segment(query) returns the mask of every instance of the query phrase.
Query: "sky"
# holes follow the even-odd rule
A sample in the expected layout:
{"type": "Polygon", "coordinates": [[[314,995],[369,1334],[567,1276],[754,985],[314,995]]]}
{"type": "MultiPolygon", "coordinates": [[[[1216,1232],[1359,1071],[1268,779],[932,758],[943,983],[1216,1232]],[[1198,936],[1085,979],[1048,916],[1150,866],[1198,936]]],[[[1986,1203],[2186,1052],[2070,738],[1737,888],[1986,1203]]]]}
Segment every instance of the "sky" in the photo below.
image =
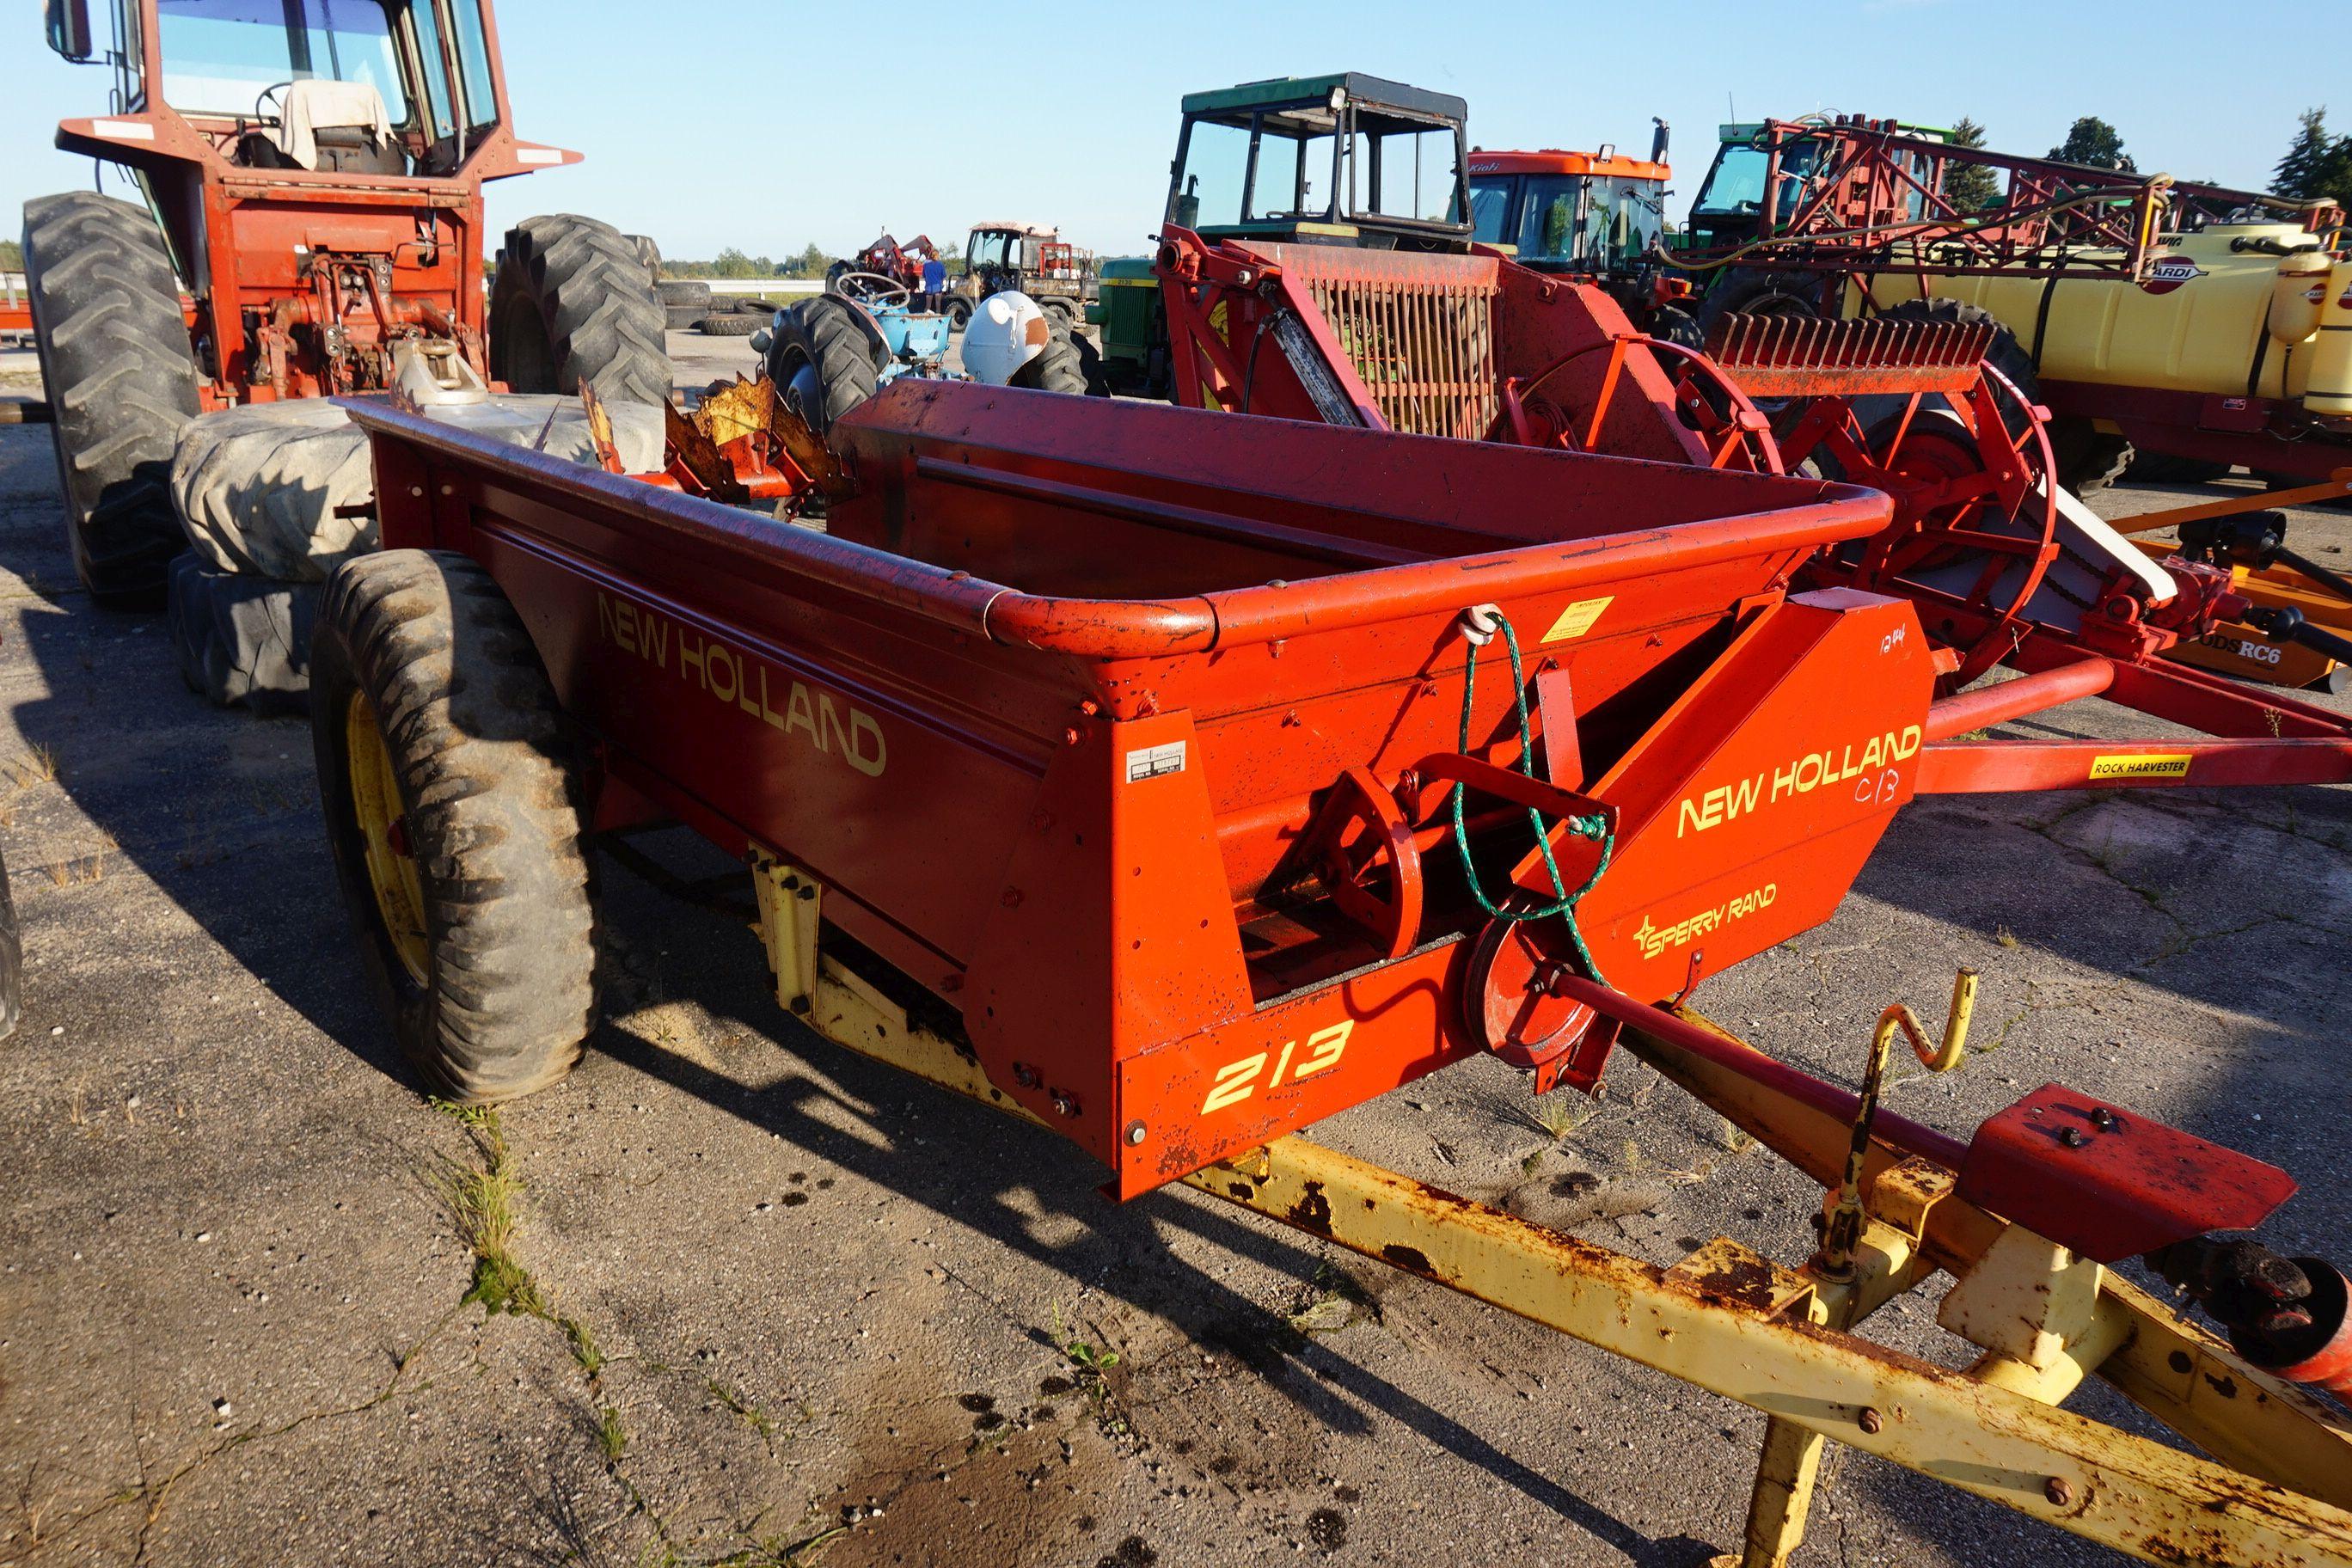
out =
{"type": "MultiPolygon", "coordinates": [[[[2259,188],[2292,137],[2300,110],[2342,99],[2336,129],[2352,132],[2352,92],[2326,5],[2254,0],[2222,6],[2163,0],[1833,0],[1596,5],[1370,1],[1341,7],[1187,0],[1180,5],[1122,3],[904,5],[620,0],[496,0],[517,133],[583,153],[583,164],[502,181],[488,188],[491,232],[539,212],[581,212],[655,237],[667,256],[706,259],[725,245],[781,258],[811,244],[846,255],[884,231],[959,240],[978,218],[1048,223],[1106,254],[1140,253],[1160,214],[1182,92],[1272,76],[1358,70],[1465,97],[1477,146],[1647,149],[1654,114],[1674,126],[1676,216],[1697,187],[1720,121],[1839,110],[1945,126],[1965,115],[1987,126],[1991,148],[2039,155],[2084,113],[2111,121],[2143,171],[2259,188]]],[[[53,150],[57,120],[104,112],[108,76],[41,49],[36,7],[16,5],[0,54],[0,209],[92,181],[91,163],[53,150]]]]}

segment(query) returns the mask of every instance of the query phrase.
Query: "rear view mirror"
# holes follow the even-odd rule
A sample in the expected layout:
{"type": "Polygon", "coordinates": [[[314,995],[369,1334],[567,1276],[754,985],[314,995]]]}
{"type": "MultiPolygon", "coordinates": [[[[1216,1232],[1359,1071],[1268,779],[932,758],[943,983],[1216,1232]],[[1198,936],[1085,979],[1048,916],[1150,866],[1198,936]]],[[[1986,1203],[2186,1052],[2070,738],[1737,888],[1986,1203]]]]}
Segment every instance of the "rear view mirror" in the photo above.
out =
{"type": "Polygon", "coordinates": [[[85,62],[92,58],[93,48],[87,0],[45,0],[47,37],[50,47],[69,61],[85,62]]]}

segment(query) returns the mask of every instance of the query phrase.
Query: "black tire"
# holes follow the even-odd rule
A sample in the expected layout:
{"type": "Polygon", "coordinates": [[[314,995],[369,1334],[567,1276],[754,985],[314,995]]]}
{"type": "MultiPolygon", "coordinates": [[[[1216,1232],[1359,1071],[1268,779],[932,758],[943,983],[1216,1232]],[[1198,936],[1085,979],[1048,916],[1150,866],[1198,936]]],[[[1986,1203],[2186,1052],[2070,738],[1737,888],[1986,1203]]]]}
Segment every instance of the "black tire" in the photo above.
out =
{"type": "Polygon", "coordinates": [[[824,291],[830,293],[835,290],[840,279],[848,273],[856,269],[851,262],[845,260],[835,260],[828,265],[824,280],[824,291]]]}
{"type": "MultiPolygon", "coordinates": [[[[402,1050],[430,1091],[466,1103],[488,1103],[523,1095],[559,1080],[576,1061],[594,1018],[595,922],[579,783],[556,698],[530,639],[506,597],[482,568],[459,554],[401,550],[353,559],[329,582],[312,647],[314,746],[330,844],[371,977],[386,1004],[402,1050]],[[412,859],[376,843],[385,865],[414,868],[415,883],[388,877],[398,895],[380,900],[369,868],[370,840],[354,801],[353,737],[380,739],[412,859]],[[404,958],[384,910],[391,904],[416,933],[404,958]]],[[[362,780],[381,777],[363,752],[362,780]]]]}
{"type": "Polygon", "coordinates": [[[2227,478],[2233,470],[2232,464],[2136,449],[2122,477],[2132,481],[2169,484],[2203,484],[2227,478]]]}
{"type": "Polygon", "coordinates": [[[1704,329],[1700,326],[1697,316],[1699,302],[1693,300],[1677,300],[1661,306],[1654,312],[1646,329],[1652,336],[1696,351],[1704,349],[1704,329]]]}
{"type": "Polygon", "coordinates": [[[1057,330],[1073,332],[1078,324],[1078,310],[1068,299],[1054,295],[1037,302],[1057,330]]]}
{"type": "MultiPolygon", "coordinates": [[[[2030,355],[2007,326],[1983,309],[1945,297],[1906,300],[1878,313],[1881,319],[1990,325],[1994,331],[1983,361],[2015,386],[2024,405],[2038,404],[2038,379],[2030,355]]],[[[1864,430],[1874,431],[1887,419],[1899,416],[1908,400],[1902,395],[1891,394],[1855,397],[1853,406],[1864,430]]],[[[2003,395],[2000,401],[2013,435],[2022,435],[2027,418],[2024,409],[2003,395]]]]}
{"type": "Polygon", "coordinates": [[[1818,317],[1819,279],[1804,274],[1782,274],[1734,267],[1717,279],[1702,298],[1686,309],[1696,341],[1689,346],[1700,347],[1721,317],[1734,313],[1818,317]]]}
{"type": "Polygon", "coordinates": [[[36,198],[24,208],[23,252],[37,357],[53,416],[53,436],[75,567],[82,583],[100,603],[152,605],[162,601],[169,563],[184,547],[167,486],[177,432],[199,410],[197,369],[180,304],[178,281],[161,231],[144,209],[88,191],[36,198]]]}
{"type": "Polygon", "coordinates": [[[768,375],[778,391],[820,437],[826,436],[835,421],[875,395],[887,353],[865,323],[858,307],[829,293],[804,300],[782,315],[767,354],[768,375]]]}
{"type": "Polygon", "coordinates": [[[172,498],[187,544],[215,570],[288,582],[322,583],[348,556],[376,548],[373,471],[366,435],[342,410],[322,398],[252,405],[201,416],[183,429],[172,468],[172,498]]]}
{"type": "Polygon", "coordinates": [[[969,324],[975,309],[974,301],[961,295],[950,296],[944,306],[950,320],[950,329],[951,332],[961,332],[969,324]]]}
{"type": "Polygon", "coordinates": [[[22,966],[19,928],[4,863],[0,865],[0,1039],[14,1034],[21,1019],[22,966]]]}
{"type": "Polygon", "coordinates": [[[650,237],[640,235],[627,235],[624,237],[649,273],[658,275],[662,259],[657,246],[650,237]]]}
{"type": "Polygon", "coordinates": [[[766,323],[766,318],[740,312],[708,314],[698,323],[698,331],[707,336],[731,337],[748,337],[766,323]]]}
{"type": "Polygon", "coordinates": [[[608,225],[574,215],[553,215],[526,220],[509,231],[499,261],[490,305],[492,376],[519,392],[572,394],[588,382],[604,401],[661,405],[672,386],[664,335],[666,322],[649,271],[624,236],[608,225]]]}
{"type": "Polygon", "coordinates": [[[222,709],[241,704],[258,716],[307,712],[310,640],[322,585],[314,582],[289,582],[214,570],[192,552],[173,560],[169,582],[168,627],[183,677],[189,689],[222,709]]]}
{"type": "Polygon", "coordinates": [[[688,306],[708,307],[712,298],[712,291],[709,282],[698,279],[660,279],[655,285],[657,295],[666,306],[676,307],[688,306]]]}
{"type": "Polygon", "coordinates": [[[1073,395],[1108,395],[1103,380],[1098,352],[1084,337],[1074,333],[1048,312],[1051,332],[1044,348],[1012,376],[1010,385],[1073,395]]]}
{"type": "Polygon", "coordinates": [[[2060,483],[2077,495],[2086,495],[2109,487],[2125,473],[2133,458],[2133,447],[2123,436],[2100,431],[2087,419],[2071,416],[2053,419],[2047,430],[2060,483]]]}
{"type": "Polygon", "coordinates": [[[706,304],[685,306],[672,305],[664,307],[666,328],[670,331],[691,331],[709,313],[710,307],[706,304]]]}
{"type": "Polygon", "coordinates": [[[759,317],[763,322],[772,317],[775,312],[785,308],[781,302],[764,298],[747,298],[731,300],[735,311],[759,317]]]}

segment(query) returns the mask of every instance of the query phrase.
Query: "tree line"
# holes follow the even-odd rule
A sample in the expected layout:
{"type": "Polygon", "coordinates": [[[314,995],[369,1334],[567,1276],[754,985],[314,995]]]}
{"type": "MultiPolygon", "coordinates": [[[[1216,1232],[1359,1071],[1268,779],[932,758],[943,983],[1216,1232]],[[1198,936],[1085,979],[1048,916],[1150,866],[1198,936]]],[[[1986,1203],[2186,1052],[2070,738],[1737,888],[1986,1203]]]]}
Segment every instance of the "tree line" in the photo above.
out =
{"type": "MultiPolygon", "coordinates": [[[[778,262],[765,254],[751,256],[734,247],[725,247],[710,260],[678,260],[664,257],[659,268],[662,277],[679,279],[710,279],[727,280],[770,279],[823,279],[835,258],[813,242],[801,252],[778,262]]],[[[940,257],[954,269],[960,248],[951,242],[940,245],[940,257]]]]}

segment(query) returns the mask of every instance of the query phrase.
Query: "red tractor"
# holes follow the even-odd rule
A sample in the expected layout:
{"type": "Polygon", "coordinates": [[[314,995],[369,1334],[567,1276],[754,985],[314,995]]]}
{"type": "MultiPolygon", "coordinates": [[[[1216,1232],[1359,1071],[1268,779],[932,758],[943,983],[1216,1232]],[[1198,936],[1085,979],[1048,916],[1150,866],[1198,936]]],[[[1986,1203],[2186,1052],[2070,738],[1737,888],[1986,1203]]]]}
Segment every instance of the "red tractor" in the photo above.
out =
{"type": "Polygon", "coordinates": [[[142,200],[77,191],[28,201],[22,237],[37,345],[55,417],[55,437],[77,571],[101,601],[152,601],[184,541],[166,488],[178,429],[200,411],[385,388],[402,340],[449,345],[482,378],[524,392],[570,392],[590,383],[606,401],[661,402],[670,388],[663,322],[642,243],[583,216],[535,217],[509,231],[486,309],[482,183],[577,162],[579,154],[514,136],[488,0],[117,0],[110,41],[92,35],[88,0],[47,0],[47,43],[66,58],[110,68],[114,113],[61,122],[57,145],[119,166],[142,200]]]}
{"type": "Polygon", "coordinates": [[[828,291],[833,290],[843,277],[857,272],[890,279],[913,292],[921,292],[924,261],[938,258],[938,251],[927,234],[918,236],[902,246],[887,231],[850,259],[835,261],[827,269],[825,281],[828,291]]]}

